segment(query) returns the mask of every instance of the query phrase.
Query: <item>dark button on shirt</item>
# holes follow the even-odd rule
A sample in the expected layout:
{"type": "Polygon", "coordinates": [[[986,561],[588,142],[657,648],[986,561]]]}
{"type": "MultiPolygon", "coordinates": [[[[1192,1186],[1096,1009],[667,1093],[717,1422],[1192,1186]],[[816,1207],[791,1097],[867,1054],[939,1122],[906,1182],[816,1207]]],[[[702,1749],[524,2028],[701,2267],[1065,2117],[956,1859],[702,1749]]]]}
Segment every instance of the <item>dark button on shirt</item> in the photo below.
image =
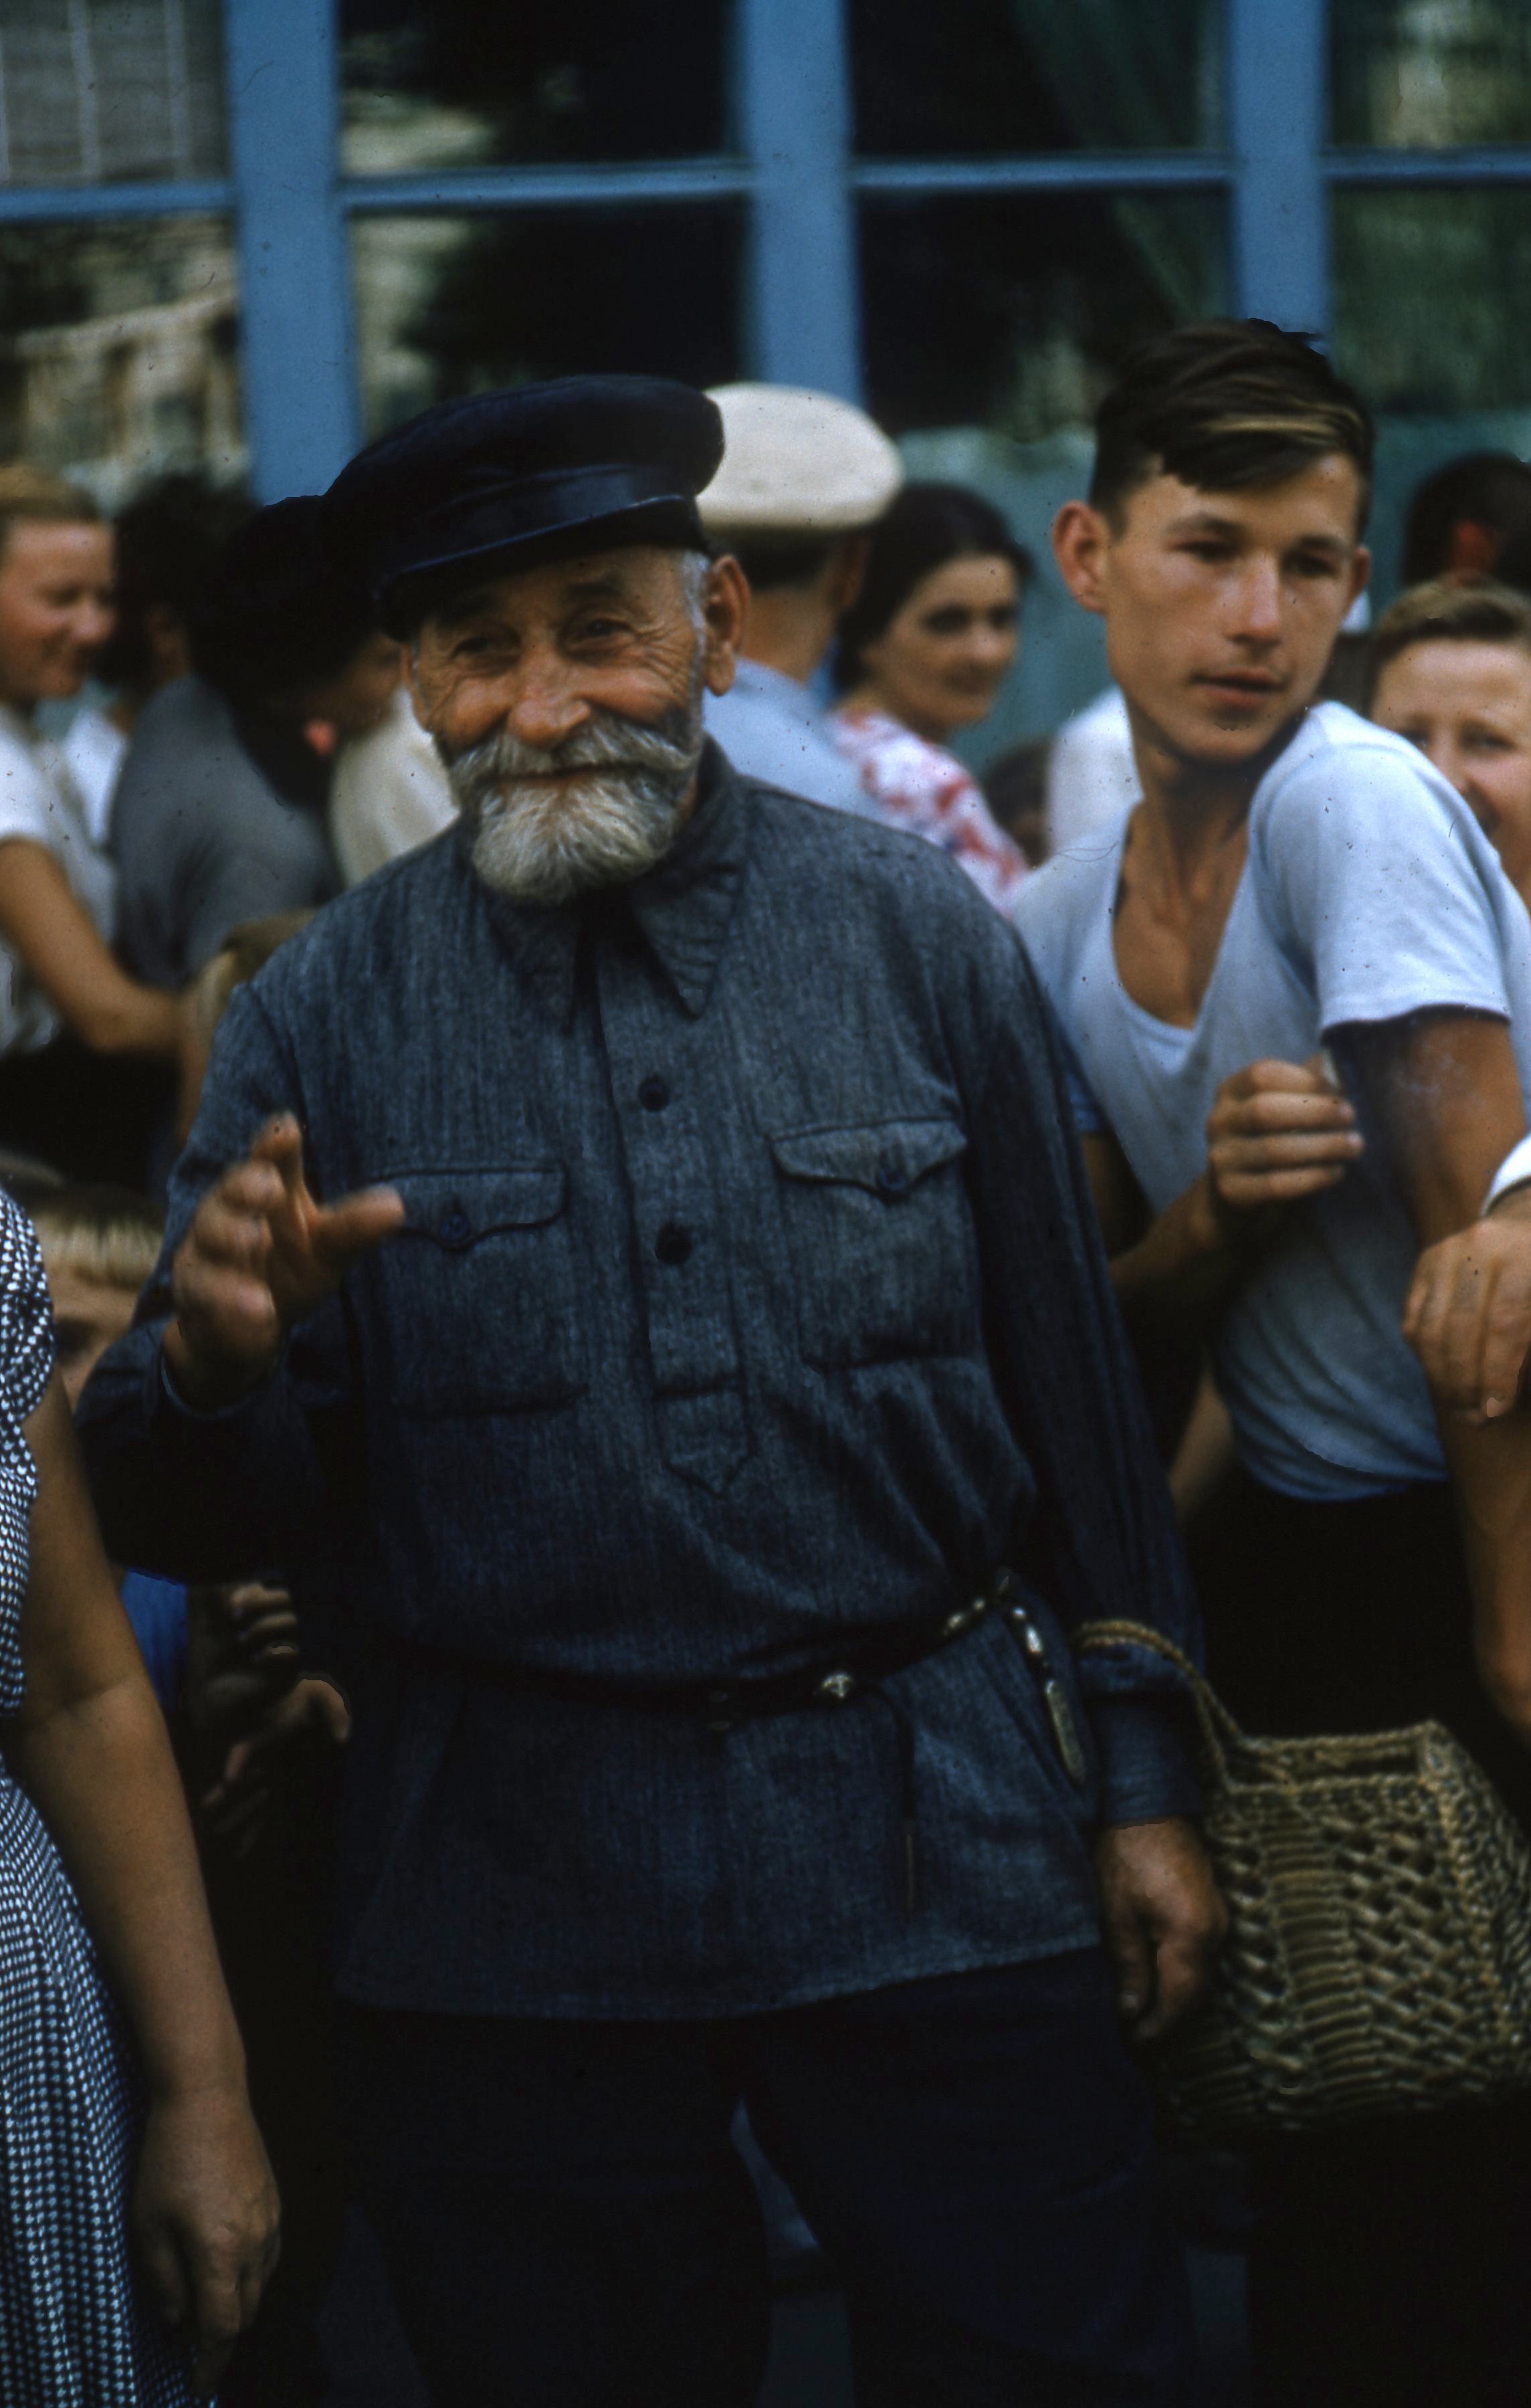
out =
{"type": "Polygon", "coordinates": [[[666,1222],[659,1230],[654,1246],[655,1256],[661,1263],[673,1268],[682,1266],[691,1257],[694,1242],[691,1233],[678,1223],[666,1222]]]}
{"type": "Polygon", "coordinates": [[[343,896],[233,999],[172,1196],[165,1254],[134,1331],[97,1371],[81,1423],[108,1541],[130,1562],[202,1576],[343,1554],[375,1639],[347,1763],[340,1985],[363,2001],[459,2012],[635,2015],[730,2014],[1057,1952],[1095,1937],[1093,1825],[1180,1811],[1193,1798],[1159,1659],[1129,1651],[1071,1668],[1064,1633],[1086,1615],[1134,1614],[1195,1644],[1180,1558],[1097,1240],[1044,1010],[1014,934],[933,847],[736,779],[713,752],[688,830],[620,910],[534,911],[489,895],[451,834],[343,896]],[[296,1331],[277,1376],[225,1417],[188,1415],[164,1386],[159,1357],[170,1258],[207,1187],[279,1109],[297,1112],[321,1195],[389,1180],[405,1198],[407,1226],[350,1273],[341,1297],[296,1331]],[[1000,1619],[847,1702],[707,1730],[704,1718],[539,1695],[515,1684],[522,1666],[629,1686],[731,1684],[836,1662],[868,1627],[935,1624],[1008,1556],[1025,1578],[1092,1751],[1082,1793],[1062,1769],[1035,1678],[1000,1619]],[[906,1780],[912,1784],[920,1886],[909,1911],[899,1842],[906,1780]],[[639,1096],[660,1060],[672,1094],[662,1115],[639,1096]],[[667,1231],[693,1241],[682,1277],[660,1254],[667,1231]]]}
{"type": "Polygon", "coordinates": [[[670,1101],[670,1091],[667,1082],[661,1076],[652,1073],[642,1081],[638,1089],[638,1097],[645,1110],[656,1112],[664,1110],[670,1101]]]}

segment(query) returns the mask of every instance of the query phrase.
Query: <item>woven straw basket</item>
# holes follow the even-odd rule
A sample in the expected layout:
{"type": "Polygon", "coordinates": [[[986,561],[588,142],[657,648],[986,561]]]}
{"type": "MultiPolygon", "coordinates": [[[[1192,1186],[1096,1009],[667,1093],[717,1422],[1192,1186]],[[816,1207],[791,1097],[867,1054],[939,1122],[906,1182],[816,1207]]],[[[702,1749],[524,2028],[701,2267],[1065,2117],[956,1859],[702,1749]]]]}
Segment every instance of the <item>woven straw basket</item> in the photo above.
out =
{"type": "Polygon", "coordinates": [[[1190,1661],[1154,1630],[1129,1622],[1088,1625],[1075,1643],[1086,1649],[1129,1644],[1149,1648],[1176,1664],[1192,1691],[1199,1731],[1205,1841],[1230,1912],[1230,1930],[1208,1995],[1159,2055],[1158,2086],[1172,2121],[1202,2138],[1230,2140],[1495,2099],[1531,2088],[1531,1850],[1487,1779],[1460,1744],[1436,1722],[1377,1735],[1277,1740],[1246,1737],[1190,1661]]]}

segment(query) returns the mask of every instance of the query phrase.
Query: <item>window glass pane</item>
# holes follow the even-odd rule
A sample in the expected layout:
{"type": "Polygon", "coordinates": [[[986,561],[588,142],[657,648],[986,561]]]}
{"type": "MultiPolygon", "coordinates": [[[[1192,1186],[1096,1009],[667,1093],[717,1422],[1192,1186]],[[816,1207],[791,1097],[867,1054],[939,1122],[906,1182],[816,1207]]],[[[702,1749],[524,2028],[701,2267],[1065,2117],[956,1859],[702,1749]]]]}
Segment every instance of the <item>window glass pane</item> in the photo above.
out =
{"type": "Polygon", "coordinates": [[[6,0],[0,10],[0,183],[201,178],[221,175],[225,168],[221,0],[6,0]]]}
{"type": "Polygon", "coordinates": [[[369,431],[376,434],[440,398],[555,375],[588,372],[661,373],[700,385],[730,380],[743,373],[737,344],[741,212],[733,205],[534,210],[494,217],[422,216],[361,219],[353,226],[353,266],[365,408],[369,431]]]}
{"type": "Polygon", "coordinates": [[[862,248],[866,372],[872,408],[892,430],[977,421],[1023,441],[1088,422],[1123,351],[1143,336],[1216,309],[1223,301],[1222,204],[1201,196],[1127,198],[1072,194],[1055,199],[1025,195],[952,196],[914,200],[877,196],[862,204],[862,248]]]}
{"type": "Polygon", "coordinates": [[[240,426],[236,288],[230,232],[223,221],[199,216],[58,226],[0,226],[0,458],[22,457],[83,478],[108,506],[143,479],[172,467],[202,467],[218,480],[242,475],[246,465],[240,426]]]}
{"type": "Polygon", "coordinates": [[[912,474],[974,484],[1001,509],[1037,563],[1037,578],[1026,599],[1022,658],[993,715],[955,747],[978,767],[1018,741],[1048,731],[1107,684],[1101,626],[1067,597],[1050,559],[1049,526],[1061,502],[1086,490],[1093,457],[1092,413],[1132,342],[1225,307],[1222,202],[1201,197],[1131,199],[993,195],[909,202],[870,197],[862,204],[863,306],[869,408],[899,438],[912,474]]]}
{"type": "Polygon", "coordinates": [[[401,172],[502,162],[632,160],[713,153],[724,148],[725,0],[514,0],[514,5],[485,6],[474,0],[339,0],[344,101],[343,164],[351,174],[401,172]]]}
{"type": "Polygon", "coordinates": [[[1523,0],[1331,0],[1331,51],[1334,137],[1339,143],[1426,149],[1467,144],[1497,144],[1531,140],[1531,11],[1523,0]]]}
{"type": "Polygon", "coordinates": [[[1531,190],[1467,190],[1451,192],[1366,191],[1338,194],[1335,200],[1336,354],[1379,408],[1416,411],[1531,406],[1531,316],[1524,306],[1531,272],[1531,190]]]}
{"type": "Polygon", "coordinates": [[[857,148],[863,154],[927,156],[1179,147],[1220,140],[1218,33],[1223,12],[1213,0],[850,0],[857,148]]]}

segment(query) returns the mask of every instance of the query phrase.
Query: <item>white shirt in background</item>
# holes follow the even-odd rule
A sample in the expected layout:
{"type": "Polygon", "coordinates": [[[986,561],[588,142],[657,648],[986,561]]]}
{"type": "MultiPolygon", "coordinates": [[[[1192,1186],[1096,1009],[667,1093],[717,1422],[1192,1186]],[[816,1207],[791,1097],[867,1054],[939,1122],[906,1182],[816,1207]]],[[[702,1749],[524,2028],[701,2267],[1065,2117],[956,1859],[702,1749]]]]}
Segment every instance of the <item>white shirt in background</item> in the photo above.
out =
{"type": "MultiPolygon", "coordinates": [[[[26,839],[40,845],[59,862],[72,890],[105,940],[111,936],[116,882],[110,863],[91,838],[85,808],[57,747],[38,739],[21,715],[0,706],[0,853],[9,839],[26,839]]],[[[59,1034],[64,1024],[13,949],[0,940],[0,1055],[38,1050],[59,1034]]]]}
{"type": "Polygon", "coordinates": [[[337,755],[329,805],[329,835],[345,885],[353,885],[398,856],[430,840],[451,824],[457,812],[446,773],[432,740],[416,719],[408,693],[401,687],[379,726],[343,744],[337,755]]]}
{"type": "Polygon", "coordinates": [[[1047,767],[1046,819],[1049,856],[1069,853],[1101,836],[1113,837],[1141,793],[1133,754],[1126,704],[1119,689],[1111,686],[1059,728],[1053,741],[1047,767]]]}
{"type": "Polygon", "coordinates": [[[130,740],[101,710],[88,705],[75,713],[60,751],[67,774],[84,808],[87,828],[93,844],[104,851],[107,840],[112,802],[130,740]]]}

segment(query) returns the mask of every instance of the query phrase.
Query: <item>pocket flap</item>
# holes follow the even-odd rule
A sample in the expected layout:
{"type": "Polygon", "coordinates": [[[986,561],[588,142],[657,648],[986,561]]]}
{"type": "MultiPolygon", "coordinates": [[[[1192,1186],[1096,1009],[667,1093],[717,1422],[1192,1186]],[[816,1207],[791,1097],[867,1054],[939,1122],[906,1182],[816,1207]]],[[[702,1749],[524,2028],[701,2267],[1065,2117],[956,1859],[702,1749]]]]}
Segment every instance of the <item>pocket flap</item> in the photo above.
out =
{"type": "Polygon", "coordinates": [[[903,1197],[930,1172],[958,1158],[967,1148],[967,1135],[956,1123],[944,1119],[919,1119],[798,1130],[780,1134],[769,1140],[779,1169],[794,1179],[855,1185],[892,1202],[903,1197]]]}
{"type": "Polygon", "coordinates": [[[465,1250],[499,1230],[540,1226],[555,1219],[565,1207],[567,1182],[566,1168],[558,1162],[506,1166],[493,1170],[449,1170],[393,1175],[380,1182],[394,1187],[405,1201],[407,1218],[402,1236],[425,1236],[451,1251],[465,1250]]]}

